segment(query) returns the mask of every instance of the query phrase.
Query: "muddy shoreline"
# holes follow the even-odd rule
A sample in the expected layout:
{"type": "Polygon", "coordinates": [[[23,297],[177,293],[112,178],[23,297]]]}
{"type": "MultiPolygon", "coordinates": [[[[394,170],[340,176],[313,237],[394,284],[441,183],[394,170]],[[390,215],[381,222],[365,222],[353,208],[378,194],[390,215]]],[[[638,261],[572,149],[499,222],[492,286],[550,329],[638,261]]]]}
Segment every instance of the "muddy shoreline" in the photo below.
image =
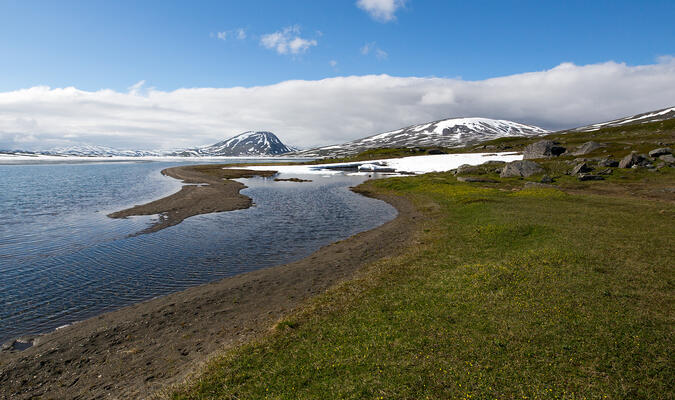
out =
{"type": "MultiPolygon", "coordinates": [[[[264,335],[277,320],[297,308],[307,299],[324,291],[339,282],[351,278],[360,267],[375,260],[397,254],[413,241],[420,215],[414,206],[404,197],[370,193],[365,183],[355,191],[386,201],[397,209],[399,216],[384,225],[322,248],[310,256],[297,262],[251,272],[195,287],[98,316],[38,337],[34,346],[20,352],[0,352],[0,398],[25,399],[38,397],[71,399],[124,398],[144,398],[184,379],[210,358],[225,349],[264,335]]],[[[219,188],[225,178],[221,176],[222,166],[199,166],[198,176],[193,176],[183,167],[168,170],[187,183],[205,183],[218,188],[248,199],[238,192],[245,186],[237,182],[225,189],[219,188]],[[204,174],[210,181],[204,182],[204,174]]],[[[174,224],[180,222],[192,212],[205,213],[209,208],[203,205],[175,212],[174,224]]],[[[170,201],[163,205],[188,204],[194,198],[189,191],[182,200],[170,201]]],[[[138,206],[124,211],[136,213],[146,210],[138,206]]],[[[248,174],[260,175],[260,171],[230,170],[248,174]]],[[[173,208],[169,207],[164,212],[171,216],[173,208]]],[[[243,204],[233,200],[230,204],[243,204]]]]}
{"type": "Polygon", "coordinates": [[[208,165],[195,165],[174,167],[161,170],[162,174],[182,181],[185,185],[176,193],[146,204],[136,206],[109,214],[108,217],[115,218],[126,218],[131,216],[152,215],[159,215],[159,220],[149,227],[136,234],[152,233],[178,224],[191,216],[249,208],[252,204],[252,200],[248,197],[241,194],[241,190],[247,187],[243,184],[231,179],[250,178],[255,176],[270,177],[276,174],[276,171],[258,171],[242,169],[223,169],[223,165],[210,164],[208,165]]]}

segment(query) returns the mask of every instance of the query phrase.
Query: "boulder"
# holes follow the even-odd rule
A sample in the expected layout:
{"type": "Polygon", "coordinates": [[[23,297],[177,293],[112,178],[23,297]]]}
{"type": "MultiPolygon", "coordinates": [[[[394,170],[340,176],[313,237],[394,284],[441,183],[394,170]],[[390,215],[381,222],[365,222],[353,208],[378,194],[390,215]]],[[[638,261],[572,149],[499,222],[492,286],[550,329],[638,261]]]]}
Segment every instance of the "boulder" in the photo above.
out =
{"type": "Polygon", "coordinates": [[[460,182],[467,182],[472,183],[470,182],[487,183],[499,183],[499,181],[492,179],[483,178],[475,177],[460,177],[462,176],[455,178],[460,182]]]}
{"type": "Polygon", "coordinates": [[[618,167],[619,163],[618,161],[608,158],[603,158],[598,162],[598,166],[603,167],[618,167]]]}
{"type": "Polygon", "coordinates": [[[619,168],[630,168],[641,165],[647,162],[646,158],[642,155],[632,152],[632,153],[623,158],[619,163],[619,168]]]}
{"type": "Polygon", "coordinates": [[[463,164],[458,167],[455,171],[455,175],[464,174],[480,174],[483,170],[478,166],[471,165],[467,164],[463,164]]]}
{"type": "Polygon", "coordinates": [[[527,177],[545,172],[545,170],[538,164],[531,161],[524,160],[520,161],[514,161],[506,164],[500,173],[500,177],[504,178],[509,177],[527,177]]]}
{"type": "Polygon", "coordinates": [[[596,172],[597,175],[611,175],[613,172],[614,171],[610,168],[609,168],[596,172]]]}
{"type": "Polygon", "coordinates": [[[583,144],[576,149],[572,154],[575,155],[583,155],[588,154],[600,148],[605,147],[605,145],[592,141],[590,141],[583,144]]]}
{"type": "Polygon", "coordinates": [[[585,174],[579,174],[577,178],[580,181],[604,180],[604,177],[599,175],[585,174]]]}
{"type": "Polygon", "coordinates": [[[523,151],[523,157],[525,160],[530,159],[545,158],[556,157],[562,154],[566,151],[565,147],[559,146],[554,142],[550,140],[541,140],[543,141],[536,142],[525,147],[523,151]]]}
{"type": "Polygon", "coordinates": [[[577,175],[581,173],[584,173],[592,171],[592,168],[589,166],[584,162],[577,165],[572,169],[571,174],[572,175],[577,175]]]}
{"type": "Polygon", "coordinates": [[[649,156],[652,157],[657,158],[661,156],[673,154],[671,148],[665,147],[667,148],[660,148],[652,150],[649,152],[649,156]]]}
{"type": "Polygon", "coordinates": [[[545,184],[549,184],[554,182],[553,178],[547,175],[544,175],[540,181],[541,183],[545,184]]]}
{"type": "Polygon", "coordinates": [[[663,155],[659,157],[659,161],[660,160],[666,163],[666,164],[673,165],[675,164],[675,156],[674,156],[670,154],[666,155],[663,155]]]}

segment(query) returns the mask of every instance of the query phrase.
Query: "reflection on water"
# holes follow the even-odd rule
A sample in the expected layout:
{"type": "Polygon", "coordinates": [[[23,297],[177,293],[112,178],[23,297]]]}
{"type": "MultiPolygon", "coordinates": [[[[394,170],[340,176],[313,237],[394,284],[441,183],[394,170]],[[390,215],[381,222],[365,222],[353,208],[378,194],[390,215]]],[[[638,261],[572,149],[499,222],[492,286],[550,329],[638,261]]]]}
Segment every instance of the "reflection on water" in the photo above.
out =
{"type": "Polygon", "coordinates": [[[129,235],[145,228],[153,217],[134,217],[123,221],[106,218],[107,213],[169,194],[178,190],[180,182],[160,175],[159,170],[179,163],[120,163],[108,164],[0,166],[0,342],[19,335],[44,332],[69,323],[140,301],[232,275],[299,259],[308,255],[322,246],[376,226],[395,217],[395,210],[385,203],[352,193],[348,188],[362,182],[363,177],[341,175],[326,177],[315,175],[303,177],[314,182],[275,182],[271,179],[257,178],[242,180],[249,188],[241,192],[253,198],[256,205],[249,209],[191,217],[178,225],[152,234],[129,237],[129,235]]]}

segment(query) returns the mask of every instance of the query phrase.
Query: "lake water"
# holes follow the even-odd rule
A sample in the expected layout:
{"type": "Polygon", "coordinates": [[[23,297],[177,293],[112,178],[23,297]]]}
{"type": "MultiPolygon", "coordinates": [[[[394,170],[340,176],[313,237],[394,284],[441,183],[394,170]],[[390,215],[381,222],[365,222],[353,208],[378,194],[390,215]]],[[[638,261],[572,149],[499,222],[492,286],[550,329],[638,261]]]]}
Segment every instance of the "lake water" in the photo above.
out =
{"type": "Polygon", "coordinates": [[[50,331],[60,326],[141,301],[244,272],[298,260],[326,245],[379,225],[395,217],[396,211],[386,203],[353,193],[348,188],[362,182],[366,177],[344,175],[304,176],[313,183],[275,182],[271,179],[256,178],[240,180],[250,187],[241,192],[253,199],[255,206],[249,209],[191,217],[178,225],[150,234],[129,237],[148,226],[154,217],[136,217],[120,220],[105,217],[108,213],[159,198],[179,190],[181,183],[160,174],[163,168],[185,164],[176,162],[129,162],[37,165],[0,165],[0,343],[18,336],[50,331]]]}

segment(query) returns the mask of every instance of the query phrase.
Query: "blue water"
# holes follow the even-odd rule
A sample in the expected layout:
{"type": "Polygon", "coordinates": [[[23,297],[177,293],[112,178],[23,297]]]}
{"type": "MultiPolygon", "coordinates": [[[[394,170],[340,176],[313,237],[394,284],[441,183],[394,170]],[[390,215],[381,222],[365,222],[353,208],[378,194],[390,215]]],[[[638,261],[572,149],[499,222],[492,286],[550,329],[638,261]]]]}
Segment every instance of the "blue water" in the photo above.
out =
{"type": "Polygon", "coordinates": [[[301,259],[325,245],[379,225],[393,218],[397,212],[388,204],[353,193],[348,188],[362,182],[365,177],[341,175],[322,177],[318,175],[305,176],[311,183],[275,182],[271,179],[255,178],[242,180],[249,188],[241,192],[253,199],[255,206],[249,209],[191,217],[177,225],[155,233],[129,237],[150,224],[155,217],[136,217],[118,220],[105,217],[108,213],[158,198],[180,190],[180,182],[161,175],[160,170],[182,163],[156,162],[131,162],[42,165],[0,165],[0,343],[17,336],[47,332],[57,327],[141,301],[240,273],[301,259]]]}

